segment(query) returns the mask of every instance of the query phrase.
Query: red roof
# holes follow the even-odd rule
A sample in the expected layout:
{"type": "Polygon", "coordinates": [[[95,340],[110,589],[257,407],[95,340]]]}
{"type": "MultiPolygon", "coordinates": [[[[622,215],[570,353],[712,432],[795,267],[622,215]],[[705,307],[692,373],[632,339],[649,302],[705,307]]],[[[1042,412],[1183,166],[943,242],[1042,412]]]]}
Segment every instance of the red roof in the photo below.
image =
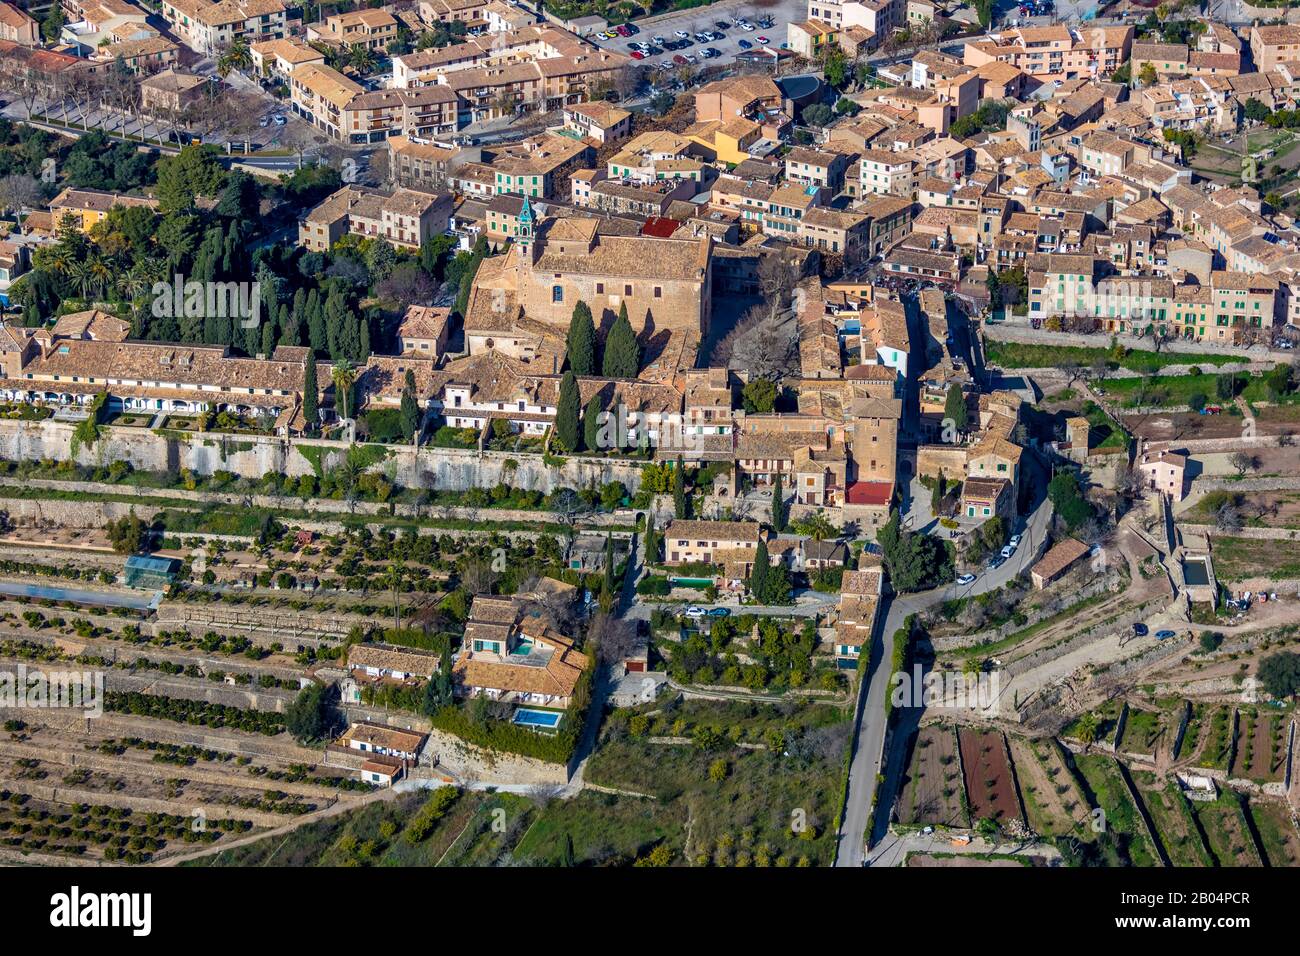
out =
{"type": "Polygon", "coordinates": [[[881,481],[860,481],[849,484],[846,490],[846,504],[884,506],[890,503],[893,490],[893,483],[881,481]]]}
{"type": "Polygon", "coordinates": [[[642,235],[659,238],[670,238],[681,225],[679,220],[663,217],[650,217],[642,227],[642,235]]]}

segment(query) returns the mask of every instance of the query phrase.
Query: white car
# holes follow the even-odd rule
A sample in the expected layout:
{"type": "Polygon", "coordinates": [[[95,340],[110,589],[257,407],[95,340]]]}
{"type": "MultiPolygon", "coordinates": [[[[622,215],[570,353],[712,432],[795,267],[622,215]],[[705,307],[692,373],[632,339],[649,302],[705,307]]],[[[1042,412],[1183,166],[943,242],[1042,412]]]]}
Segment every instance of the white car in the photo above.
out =
{"type": "Polygon", "coordinates": [[[697,606],[689,606],[685,612],[685,616],[693,619],[697,619],[705,617],[707,613],[704,608],[697,606]]]}
{"type": "Polygon", "coordinates": [[[1008,545],[1014,550],[1021,543],[1022,537],[1020,534],[1013,534],[1009,540],[1008,545]]]}
{"type": "Polygon", "coordinates": [[[665,37],[656,34],[652,38],[652,42],[656,45],[662,46],[667,41],[665,37]]]}
{"type": "Polygon", "coordinates": [[[956,584],[963,586],[970,584],[976,579],[976,575],[971,573],[965,573],[956,578],[956,584]]]}
{"type": "Polygon", "coordinates": [[[740,27],[747,32],[751,32],[755,31],[756,27],[751,23],[745,22],[740,24],[740,27]]]}
{"type": "Polygon", "coordinates": [[[683,30],[675,30],[675,36],[681,39],[690,39],[691,35],[687,31],[683,30]]]}
{"type": "Polygon", "coordinates": [[[1016,549],[1013,545],[1009,544],[1001,548],[1000,556],[1005,560],[1010,558],[1014,553],[1016,549]]]}

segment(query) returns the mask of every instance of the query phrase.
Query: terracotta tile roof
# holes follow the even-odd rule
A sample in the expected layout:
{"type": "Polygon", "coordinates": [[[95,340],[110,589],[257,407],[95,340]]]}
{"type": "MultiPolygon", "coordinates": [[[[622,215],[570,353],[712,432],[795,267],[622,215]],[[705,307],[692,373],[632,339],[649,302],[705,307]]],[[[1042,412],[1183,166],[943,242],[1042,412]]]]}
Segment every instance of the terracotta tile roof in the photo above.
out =
{"type": "Polygon", "coordinates": [[[1035,564],[1031,570],[1031,574],[1046,578],[1051,578],[1060,573],[1089,552],[1089,546],[1074,538],[1066,538],[1048,551],[1040,561],[1035,564]]]}

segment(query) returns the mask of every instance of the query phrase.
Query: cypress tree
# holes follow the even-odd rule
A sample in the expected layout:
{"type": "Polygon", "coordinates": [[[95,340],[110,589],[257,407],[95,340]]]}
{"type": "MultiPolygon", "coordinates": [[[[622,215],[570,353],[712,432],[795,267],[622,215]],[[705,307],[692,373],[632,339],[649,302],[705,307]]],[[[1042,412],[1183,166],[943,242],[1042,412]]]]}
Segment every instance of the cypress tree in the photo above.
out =
{"type": "Polygon", "coordinates": [[[658,545],[654,522],[654,517],[652,513],[648,513],[646,527],[644,534],[644,549],[643,562],[653,562],[657,560],[657,549],[658,545]]]}
{"type": "Polygon", "coordinates": [[[418,403],[415,393],[416,387],[415,378],[413,370],[407,369],[401,398],[400,411],[400,423],[403,436],[407,441],[411,441],[419,428],[420,420],[420,413],[418,403]]]}
{"type": "Polygon", "coordinates": [[[328,341],[324,316],[320,301],[318,290],[313,288],[309,293],[305,306],[309,344],[312,350],[318,355],[327,351],[328,341]]]}
{"type": "Polygon", "coordinates": [[[688,517],[688,505],[684,488],[684,461],[679,455],[673,474],[673,493],[676,518],[680,520],[688,517]]]}
{"type": "Polygon", "coordinates": [[[767,582],[770,570],[770,560],[766,542],[760,537],[755,553],[753,570],[747,583],[751,594],[760,601],[764,600],[767,589],[767,582]]]}
{"type": "Polygon", "coordinates": [[[561,381],[557,410],[555,429],[556,440],[566,452],[575,452],[580,449],[581,437],[579,421],[580,399],[577,378],[571,370],[565,373],[561,381]]]}
{"type": "Polygon", "coordinates": [[[783,486],[782,475],[778,473],[775,479],[773,490],[773,502],[772,521],[775,532],[779,534],[785,532],[786,518],[783,497],[783,486]]]}
{"type": "Polygon", "coordinates": [[[958,434],[965,432],[969,423],[966,399],[959,385],[951,385],[945,397],[945,407],[944,412],[945,418],[952,421],[953,427],[958,434]]]}
{"type": "Polygon", "coordinates": [[[307,424],[308,430],[315,430],[319,422],[317,373],[316,364],[314,356],[309,356],[305,364],[303,395],[303,414],[307,424]]]}
{"type": "Polygon", "coordinates": [[[609,450],[600,448],[599,436],[601,429],[601,415],[604,409],[601,393],[597,392],[592,397],[587,404],[583,413],[584,441],[586,449],[591,452],[609,450]]]}
{"type": "Polygon", "coordinates": [[[590,309],[585,302],[579,301],[573,311],[568,334],[567,345],[570,367],[577,376],[590,376],[596,374],[595,348],[596,344],[596,335],[593,317],[590,309]]]}
{"type": "Polygon", "coordinates": [[[611,328],[605,344],[602,369],[604,376],[612,378],[635,378],[640,369],[640,348],[630,324],[625,304],[620,307],[620,314],[611,328]]]}

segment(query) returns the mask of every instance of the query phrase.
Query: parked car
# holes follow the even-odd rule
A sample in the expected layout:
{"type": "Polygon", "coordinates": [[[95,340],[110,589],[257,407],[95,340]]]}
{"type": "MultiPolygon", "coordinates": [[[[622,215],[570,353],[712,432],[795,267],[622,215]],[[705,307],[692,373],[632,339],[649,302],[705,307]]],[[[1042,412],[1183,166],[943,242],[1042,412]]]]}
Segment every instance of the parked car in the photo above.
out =
{"type": "Polygon", "coordinates": [[[1003,560],[1009,559],[1014,553],[1015,549],[1012,545],[1008,544],[1001,549],[1000,555],[1003,560]]]}
{"type": "Polygon", "coordinates": [[[638,50],[633,50],[630,54],[631,57],[636,60],[641,60],[645,58],[645,54],[638,50]]]}
{"type": "Polygon", "coordinates": [[[756,28],[752,23],[744,22],[739,24],[741,28],[747,32],[753,32],[756,28]]]}
{"type": "Polygon", "coordinates": [[[650,39],[653,43],[661,46],[667,42],[667,39],[661,35],[656,34],[650,39]]]}
{"type": "Polygon", "coordinates": [[[1005,558],[999,555],[994,557],[990,562],[988,566],[989,570],[995,570],[1005,563],[1005,558]]]}
{"type": "Polygon", "coordinates": [[[759,44],[766,46],[771,42],[769,38],[763,35],[759,35],[756,39],[759,44]]]}
{"type": "Polygon", "coordinates": [[[684,612],[686,617],[693,619],[697,619],[705,617],[707,613],[706,609],[698,606],[689,606],[684,612]]]}
{"type": "Polygon", "coordinates": [[[1158,640],[1165,640],[1176,636],[1175,630],[1163,629],[1156,632],[1155,637],[1158,640]]]}
{"type": "Polygon", "coordinates": [[[285,126],[287,123],[287,117],[282,114],[278,114],[272,118],[273,123],[277,126],[285,126]]]}
{"type": "Polygon", "coordinates": [[[957,577],[956,584],[963,586],[970,584],[976,579],[976,575],[971,573],[965,573],[957,577]]]}
{"type": "Polygon", "coordinates": [[[684,66],[688,64],[686,57],[680,54],[673,55],[672,62],[678,66],[684,66]]]}
{"type": "Polygon", "coordinates": [[[627,37],[633,35],[631,28],[626,24],[620,24],[614,28],[620,37],[627,37]]]}
{"type": "Polygon", "coordinates": [[[687,31],[683,30],[675,30],[675,36],[682,39],[686,39],[690,37],[690,35],[687,31]]]}
{"type": "Polygon", "coordinates": [[[714,48],[710,47],[700,52],[702,56],[707,59],[714,58],[720,56],[720,51],[714,48]]]}
{"type": "Polygon", "coordinates": [[[689,64],[693,65],[697,63],[696,57],[692,54],[685,54],[685,58],[689,64]]]}
{"type": "Polygon", "coordinates": [[[715,26],[720,30],[725,30],[729,28],[732,24],[730,22],[719,20],[715,22],[715,26]]]}
{"type": "Polygon", "coordinates": [[[1135,636],[1139,637],[1146,636],[1149,632],[1148,626],[1140,622],[1136,622],[1132,625],[1132,629],[1135,636]]]}
{"type": "Polygon", "coordinates": [[[1022,537],[1020,534],[1013,534],[1009,540],[1008,545],[1014,550],[1021,543],[1022,537]]]}
{"type": "Polygon", "coordinates": [[[752,48],[753,44],[749,41],[743,38],[738,40],[738,45],[741,50],[747,50],[752,48]]]}
{"type": "Polygon", "coordinates": [[[707,613],[708,617],[721,618],[727,618],[730,614],[730,609],[723,607],[715,607],[710,609],[707,613]]]}

